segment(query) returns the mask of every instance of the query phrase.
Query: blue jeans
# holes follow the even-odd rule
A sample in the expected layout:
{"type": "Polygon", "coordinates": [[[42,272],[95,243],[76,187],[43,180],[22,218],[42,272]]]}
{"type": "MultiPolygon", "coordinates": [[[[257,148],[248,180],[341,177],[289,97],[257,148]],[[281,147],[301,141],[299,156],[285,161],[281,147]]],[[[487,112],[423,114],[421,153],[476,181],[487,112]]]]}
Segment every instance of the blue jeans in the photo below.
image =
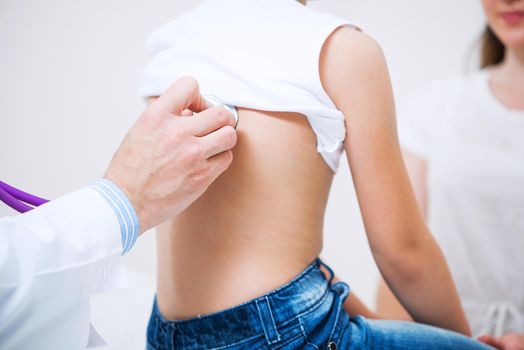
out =
{"type": "Polygon", "coordinates": [[[297,349],[326,350],[347,349],[438,349],[485,350],[491,348],[458,334],[433,327],[407,322],[367,320],[361,317],[351,317],[343,310],[343,303],[350,291],[347,284],[340,282],[331,284],[332,277],[328,280],[320,269],[321,261],[317,259],[291,282],[261,297],[230,309],[188,320],[178,321],[168,321],[161,315],[155,301],[147,332],[148,350],[176,349],[181,350],[206,349],[275,349],[286,350],[297,349]]]}

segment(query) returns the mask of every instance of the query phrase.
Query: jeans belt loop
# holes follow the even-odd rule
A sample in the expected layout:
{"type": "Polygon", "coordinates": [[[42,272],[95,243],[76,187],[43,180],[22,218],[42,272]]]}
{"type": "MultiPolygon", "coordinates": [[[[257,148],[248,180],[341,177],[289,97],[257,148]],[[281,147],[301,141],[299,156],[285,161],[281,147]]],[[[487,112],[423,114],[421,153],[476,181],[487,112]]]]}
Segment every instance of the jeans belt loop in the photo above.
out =
{"type": "Polygon", "coordinates": [[[271,345],[276,343],[280,341],[281,337],[277,329],[274,319],[269,300],[267,296],[256,300],[256,304],[261,322],[267,342],[271,345]]]}

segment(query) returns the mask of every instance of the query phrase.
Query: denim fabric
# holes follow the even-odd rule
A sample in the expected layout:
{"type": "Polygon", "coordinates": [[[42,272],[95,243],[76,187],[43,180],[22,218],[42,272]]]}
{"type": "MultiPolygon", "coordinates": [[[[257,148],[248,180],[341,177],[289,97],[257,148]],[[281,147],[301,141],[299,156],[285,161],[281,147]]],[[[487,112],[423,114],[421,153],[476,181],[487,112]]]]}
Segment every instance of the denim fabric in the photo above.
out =
{"type": "Polygon", "coordinates": [[[377,321],[367,320],[361,317],[350,317],[343,309],[343,303],[350,291],[347,284],[340,282],[333,284],[325,276],[319,267],[323,263],[317,259],[292,281],[276,290],[249,302],[220,312],[188,320],[178,321],[168,321],[160,313],[155,300],[147,332],[148,350],[165,350],[226,349],[230,350],[245,349],[277,349],[284,350],[301,349],[314,350],[325,349],[329,350],[346,349],[441,349],[485,350],[490,348],[458,334],[436,328],[413,323],[392,321],[377,321]]]}

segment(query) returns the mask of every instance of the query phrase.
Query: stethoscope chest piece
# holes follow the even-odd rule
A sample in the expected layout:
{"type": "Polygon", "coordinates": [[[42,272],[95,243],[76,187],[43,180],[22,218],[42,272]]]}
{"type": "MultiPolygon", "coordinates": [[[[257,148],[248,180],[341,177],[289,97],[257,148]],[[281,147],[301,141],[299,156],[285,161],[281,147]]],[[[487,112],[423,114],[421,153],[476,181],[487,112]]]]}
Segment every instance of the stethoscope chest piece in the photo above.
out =
{"type": "Polygon", "coordinates": [[[234,127],[236,130],[239,120],[239,116],[238,111],[236,107],[231,105],[225,104],[217,97],[213,95],[205,95],[203,96],[210,106],[211,107],[215,107],[219,106],[223,107],[227,110],[233,115],[235,119],[235,123],[234,127]]]}

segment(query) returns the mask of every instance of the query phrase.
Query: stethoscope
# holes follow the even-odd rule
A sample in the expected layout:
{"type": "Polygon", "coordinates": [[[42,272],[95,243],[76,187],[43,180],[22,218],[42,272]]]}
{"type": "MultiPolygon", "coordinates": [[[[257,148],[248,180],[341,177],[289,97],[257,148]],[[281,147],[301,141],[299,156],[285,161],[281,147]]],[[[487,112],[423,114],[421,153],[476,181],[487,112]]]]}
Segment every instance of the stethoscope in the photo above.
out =
{"type": "Polygon", "coordinates": [[[0,181],[0,200],[13,209],[21,213],[27,212],[49,201],[31,194],[27,193],[4,182],[0,181]]]}
{"type": "Polygon", "coordinates": [[[238,112],[237,107],[228,104],[224,104],[220,99],[213,95],[203,95],[204,98],[208,103],[210,107],[215,107],[219,106],[223,107],[227,110],[233,115],[235,119],[235,123],[234,127],[236,130],[239,120],[239,116],[238,112]]]}
{"type": "MultiPolygon", "coordinates": [[[[19,212],[24,213],[50,201],[23,191],[0,180],[0,201],[5,203],[6,205],[19,212]]],[[[222,103],[216,96],[208,95],[204,96],[210,107],[222,106],[235,116],[235,128],[237,127],[239,119],[238,111],[236,107],[222,103]]]]}

